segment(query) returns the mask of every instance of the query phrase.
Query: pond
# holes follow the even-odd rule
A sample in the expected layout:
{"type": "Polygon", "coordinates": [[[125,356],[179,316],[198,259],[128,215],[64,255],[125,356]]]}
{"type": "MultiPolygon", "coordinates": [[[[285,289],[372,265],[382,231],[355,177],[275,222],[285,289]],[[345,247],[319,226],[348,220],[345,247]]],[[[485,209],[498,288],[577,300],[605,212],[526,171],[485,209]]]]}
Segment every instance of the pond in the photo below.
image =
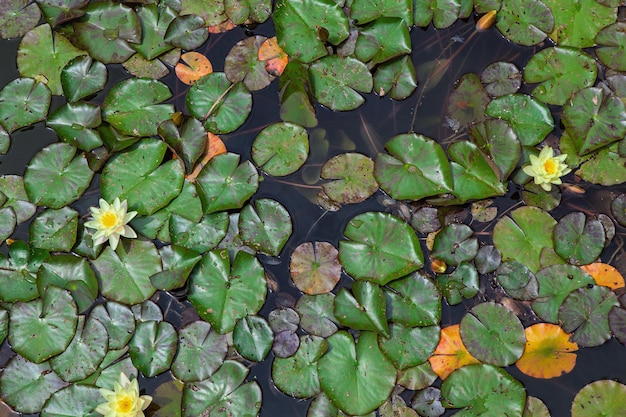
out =
{"type": "Polygon", "coordinates": [[[136,377],[143,401],[126,386],[136,413],[111,415],[182,416],[497,415],[522,416],[620,416],[625,404],[626,299],[622,274],[626,269],[626,108],[623,7],[619,1],[580,0],[578,10],[559,0],[352,1],[342,5],[330,0],[232,1],[150,0],[129,2],[47,1],[1,6],[0,127],[0,265],[0,415],[98,416],[109,406],[123,407],[121,394],[107,399],[102,392],[136,377]]]}

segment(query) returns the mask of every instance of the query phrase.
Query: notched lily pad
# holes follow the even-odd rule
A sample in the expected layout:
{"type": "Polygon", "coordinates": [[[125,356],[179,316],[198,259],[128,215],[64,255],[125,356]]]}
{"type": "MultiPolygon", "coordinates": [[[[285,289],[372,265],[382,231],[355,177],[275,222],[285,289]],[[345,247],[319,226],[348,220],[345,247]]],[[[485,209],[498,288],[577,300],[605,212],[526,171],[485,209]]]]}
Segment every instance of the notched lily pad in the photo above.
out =
{"type": "Polygon", "coordinates": [[[290,268],[291,277],[296,287],[305,293],[313,295],[327,293],[332,290],[339,281],[341,274],[342,267],[338,259],[338,251],[333,245],[327,242],[305,242],[298,246],[291,255],[290,268]]]}
{"type": "Polygon", "coordinates": [[[273,176],[283,176],[291,174],[300,168],[306,160],[309,153],[309,144],[307,131],[301,126],[291,123],[286,123],[275,123],[265,128],[258,133],[252,144],[252,159],[262,170],[273,176]]]}
{"type": "Polygon", "coordinates": [[[263,89],[273,81],[274,77],[265,70],[265,64],[259,60],[258,55],[259,49],[267,37],[257,35],[240,41],[231,49],[226,57],[224,65],[224,71],[230,82],[235,83],[242,82],[249,91],[255,91],[263,89]]]}
{"type": "Polygon", "coordinates": [[[378,184],[374,177],[374,162],[367,156],[357,153],[344,153],[336,156],[328,160],[322,167],[320,177],[325,180],[331,180],[322,184],[322,189],[331,200],[341,204],[353,204],[361,202],[365,200],[375,193],[378,189],[378,184]]]}

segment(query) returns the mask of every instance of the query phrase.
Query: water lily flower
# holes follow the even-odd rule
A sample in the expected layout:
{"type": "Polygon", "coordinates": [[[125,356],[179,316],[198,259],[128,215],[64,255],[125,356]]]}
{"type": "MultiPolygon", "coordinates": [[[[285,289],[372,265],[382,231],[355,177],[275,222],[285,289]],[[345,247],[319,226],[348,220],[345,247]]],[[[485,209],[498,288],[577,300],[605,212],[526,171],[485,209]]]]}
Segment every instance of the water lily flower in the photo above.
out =
{"type": "Polygon", "coordinates": [[[565,153],[554,157],[554,151],[550,146],[545,146],[538,156],[530,155],[530,164],[523,167],[523,172],[530,176],[534,177],[534,182],[542,187],[546,191],[550,191],[553,184],[560,185],[562,182],[560,178],[572,171],[564,162],[567,156],[565,153]]]}
{"type": "Polygon", "coordinates": [[[137,238],[135,231],[126,224],[137,215],[136,211],[127,212],[127,201],[120,202],[119,198],[115,198],[114,202],[110,204],[103,199],[99,200],[99,208],[91,207],[90,210],[94,219],[85,223],[85,227],[97,230],[93,236],[93,241],[94,245],[102,244],[108,240],[112,249],[115,250],[119,242],[120,236],[131,238],[137,238]]]}
{"type": "Polygon", "coordinates": [[[148,407],[152,400],[152,396],[144,395],[140,396],[137,378],[130,381],[125,374],[121,371],[119,381],[114,382],[114,391],[104,389],[100,389],[100,393],[108,402],[100,404],[96,407],[95,411],[107,417],[145,417],[143,411],[148,407]]]}

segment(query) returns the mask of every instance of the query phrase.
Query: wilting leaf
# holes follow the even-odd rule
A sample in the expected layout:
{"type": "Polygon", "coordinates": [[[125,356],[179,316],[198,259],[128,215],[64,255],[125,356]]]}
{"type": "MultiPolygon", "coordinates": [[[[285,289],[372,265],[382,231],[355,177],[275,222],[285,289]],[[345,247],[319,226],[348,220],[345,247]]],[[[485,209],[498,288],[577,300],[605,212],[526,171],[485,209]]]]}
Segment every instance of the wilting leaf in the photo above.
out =
{"type": "Polygon", "coordinates": [[[441,329],[439,342],[432,356],[428,359],[431,365],[433,370],[440,378],[445,380],[453,371],[467,365],[480,362],[470,354],[463,343],[460,334],[460,325],[456,325],[448,326],[441,329]]]}
{"type": "Polygon", "coordinates": [[[519,370],[525,374],[537,378],[545,378],[543,379],[558,377],[569,372],[573,369],[576,363],[576,354],[571,352],[578,350],[578,345],[574,342],[570,342],[570,334],[566,333],[560,326],[548,323],[538,323],[525,328],[526,340],[526,344],[524,352],[521,357],[516,363],[519,370]]]}
{"type": "Polygon", "coordinates": [[[201,78],[209,74],[213,71],[212,64],[206,56],[197,52],[191,51],[181,55],[180,62],[175,66],[176,77],[184,83],[188,85],[192,85],[201,78]]]}
{"type": "Polygon", "coordinates": [[[282,74],[289,61],[289,57],[285,52],[278,44],[276,36],[266,39],[261,45],[258,51],[258,60],[264,63],[265,70],[271,75],[277,77],[282,74]]]}
{"type": "Polygon", "coordinates": [[[600,285],[608,287],[614,290],[625,286],[625,282],[621,273],[613,266],[599,262],[581,266],[582,269],[593,277],[597,285],[600,285]]]}
{"type": "Polygon", "coordinates": [[[338,259],[338,251],[332,244],[325,242],[305,242],[298,246],[291,255],[290,268],[291,277],[297,288],[307,294],[322,294],[331,291],[339,281],[342,267],[338,259]]]}

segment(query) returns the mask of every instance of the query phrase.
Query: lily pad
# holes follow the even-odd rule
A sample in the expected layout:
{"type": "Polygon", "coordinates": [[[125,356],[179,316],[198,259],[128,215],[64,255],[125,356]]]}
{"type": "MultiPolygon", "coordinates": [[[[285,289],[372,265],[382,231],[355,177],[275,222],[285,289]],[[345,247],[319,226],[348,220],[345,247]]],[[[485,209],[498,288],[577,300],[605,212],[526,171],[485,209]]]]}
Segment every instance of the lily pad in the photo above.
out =
{"type": "Polygon", "coordinates": [[[462,76],[459,80],[455,88],[449,96],[448,101],[448,112],[451,118],[456,120],[462,126],[477,122],[485,121],[485,111],[490,99],[478,76],[473,73],[469,73],[462,76]]]}
{"type": "Polygon", "coordinates": [[[581,165],[580,169],[574,173],[584,180],[591,183],[607,186],[616,185],[626,182],[626,157],[621,156],[617,151],[617,145],[615,142],[612,146],[605,148],[599,150],[588,160],[581,165]]]}
{"type": "Polygon", "coordinates": [[[199,48],[208,38],[209,34],[203,18],[195,14],[181,14],[170,23],[164,36],[164,41],[175,47],[190,51],[199,48]]]}
{"type": "Polygon", "coordinates": [[[384,403],[391,393],[396,380],[396,370],[389,360],[382,354],[376,341],[376,334],[371,332],[361,332],[356,345],[352,337],[346,331],[339,331],[327,339],[329,350],[318,362],[318,370],[320,385],[325,393],[337,407],[347,414],[352,415],[363,415],[374,410],[384,403]]]}
{"type": "Polygon", "coordinates": [[[411,227],[396,217],[385,213],[375,212],[367,212],[354,217],[344,229],[344,235],[348,240],[342,240],[339,244],[339,259],[347,273],[358,279],[370,280],[382,285],[408,274],[420,268],[423,264],[423,256],[417,236],[411,227]]]}
{"type": "Polygon", "coordinates": [[[159,249],[159,255],[161,259],[163,270],[150,277],[153,286],[161,290],[167,291],[183,287],[185,284],[189,275],[196,264],[201,258],[199,253],[180,246],[172,245],[164,246],[159,249]]]}
{"type": "Polygon", "coordinates": [[[430,386],[415,393],[411,400],[411,408],[417,411],[420,416],[431,417],[437,417],[443,414],[446,411],[441,402],[441,392],[438,388],[430,386]]]}
{"type": "Polygon", "coordinates": [[[312,335],[300,336],[300,342],[298,350],[295,355],[288,358],[275,358],[272,364],[272,379],[278,388],[285,394],[298,398],[308,398],[320,393],[320,384],[318,376],[318,362],[327,350],[328,346],[326,340],[320,337],[312,335]]]}
{"type": "Polygon", "coordinates": [[[384,293],[378,285],[367,281],[355,281],[352,285],[351,291],[345,288],[341,288],[334,300],[334,314],[341,324],[347,327],[358,330],[368,330],[377,332],[385,337],[389,337],[388,327],[386,317],[386,298],[384,293]]]}
{"type": "Polygon", "coordinates": [[[325,242],[306,242],[299,245],[294,251],[291,256],[290,265],[290,275],[296,287],[306,294],[322,294],[330,292],[340,280],[342,267],[338,259],[338,251],[332,244],[325,242]]]}
{"type": "Polygon", "coordinates": [[[263,361],[271,349],[274,339],[272,331],[269,324],[263,317],[254,315],[248,315],[237,322],[233,331],[233,344],[239,354],[248,360],[255,362],[259,362],[263,361]]]}
{"type": "Polygon", "coordinates": [[[445,274],[437,276],[437,288],[446,299],[449,305],[455,305],[462,302],[463,298],[468,299],[472,298],[478,293],[479,287],[479,281],[478,274],[475,267],[471,264],[467,262],[461,262],[457,268],[450,274],[445,274]]]}
{"type": "Polygon", "coordinates": [[[51,99],[51,92],[45,84],[30,78],[17,78],[4,86],[0,92],[0,123],[5,130],[10,133],[18,129],[35,123],[44,119],[47,115],[51,99]]]}
{"type": "Polygon", "coordinates": [[[408,28],[405,22],[401,18],[384,16],[379,18],[360,29],[355,48],[355,57],[364,62],[368,62],[372,64],[378,64],[389,61],[391,59],[411,52],[411,43],[408,28]]]}
{"type": "Polygon", "coordinates": [[[259,132],[252,144],[252,158],[256,165],[270,175],[275,176],[283,176],[291,174],[300,168],[304,163],[307,158],[309,151],[308,133],[303,127],[292,123],[282,123],[278,122],[270,125],[259,132]]]}
{"type": "Polygon", "coordinates": [[[444,380],[453,372],[458,369],[471,364],[476,364],[480,362],[468,352],[460,336],[460,325],[456,324],[441,328],[439,342],[433,354],[429,359],[430,364],[433,372],[443,380],[444,380]]]}
{"type": "Polygon", "coordinates": [[[156,4],[144,4],[134,9],[141,23],[141,36],[142,38],[140,43],[131,43],[130,46],[137,51],[147,60],[152,60],[174,48],[171,44],[165,42],[164,37],[170,23],[174,20],[177,15],[176,11],[169,7],[165,6],[158,7],[156,4]]]}
{"type": "Polygon", "coordinates": [[[133,335],[135,327],[135,320],[132,311],[127,306],[111,301],[107,301],[106,303],[97,305],[91,310],[90,317],[97,320],[105,326],[108,336],[108,347],[112,350],[122,349],[126,345],[133,335]]]}
{"type": "Polygon", "coordinates": [[[38,4],[30,3],[29,0],[17,0],[19,1],[6,2],[1,5],[0,20],[0,37],[3,39],[8,39],[16,37],[21,37],[37,25],[41,18],[41,12],[38,4]]]}
{"type": "Polygon", "coordinates": [[[375,193],[378,189],[378,184],[374,177],[374,162],[367,156],[357,153],[346,153],[335,156],[327,161],[322,167],[320,175],[323,180],[331,180],[322,184],[322,189],[331,200],[341,204],[353,204],[361,202],[365,200],[375,193]]]}
{"type": "Polygon", "coordinates": [[[374,174],[382,189],[396,199],[405,199],[418,200],[422,198],[448,192],[453,189],[452,174],[447,157],[443,149],[436,141],[423,135],[411,134],[401,134],[390,139],[385,146],[390,155],[379,153],[376,159],[374,174]]]}
{"type": "Polygon", "coordinates": [[[41,265],[37,273],[37,284],[39,293],[43,295],[48,286],[52,285],[70,291],[77,305],[79,312],[84,312],[92,305],[98,295],[98,283],[95,274],[87,261],[83,258],[67,254],[57,254],[46,259],[41,265]]]}
{"type": "Polygon", "coordinates": [[[626,57],[624,49],[626,48],[626,23],[622,22],[616,22],[601,29],[596,36],[595,40],[600,46],[595,49],[596,54],[602,63],[613,70],[620,71],[626,71],[626,57]]]}
{"type": "Polygon", "coordinates": [[[175,214],[172,215],[169,222],[170,232],[172,244],[181,246],[199,253],[203,253],[213,249],[223,240],[227,233],[229,225],[229,218],[227,212],[218,212],[203,216],[199,222],[197,222],[175,214]]]}
{"type": "Polygon", "coordinates": [[[50,255],[47,251],[30,247],[27,243],[20,241],[15,241],[9,248],[9,257],[0,254],[0,299],[4,302],[27,301],[33,300],[39,296],[36,284],[36,273],[41,264],[50,255]]]}
{"type": "Polygon", "coordinates": [[[557,325],[548,323],[537,323],[530,326],[525,329],[526,339],[526,346],[523,354],[516,364],[519,370],[525,374],[537,378],[543,378],[545,379],[557,377],[569,372],[575,367],[577,356],[574,352],[578,349],[578,345],[574,342],[570,341],[570,334],[564,332],[562,328],[557,325]]]}
{"type": "Polygon", "coordinates": [[[414,2],[413,19],[413,23],[417,26],[423,27],[428,26],[431,20],[436,28],[441,29],[445,28],[453,24],[458,18],[461,6],[461,0],[418,0],[414,2]]]}
{"type": "Polygon", "coordinates": [[[510,297],[520,300],[530,301],[538,298],[538,282],[534,274],[529,270],[527,266],[515,260],[503,262],[498,268],[496,272],[496,277],[498,282],[510,297]]]}
{"type": "Polygon", "coordinates": [[[626,404],[626,385],[620,383],[612,380],[599,380],[590,383],[583,387],[576,395],[573,401],[571,409],[572,417],[590,417],[596,415],[601,414],[607,417],[617,417],[621,415],[626,404]]]}
{"type": "Polygon", "coordinates": [[[41,412],[41,417],[52,417],[62,415],[69,417],[79,417],[89,415],[102,401],[102,396],[98,388],[88,385],[72,384],[55,392],[45,404],[41,412]]]}
{"type": "Polygon", "coordinates": [[[416,88],[418,84],[415,68],[409,56],[401,56],[377,66],[373,80],[374,84],[373,87],[375,92],[381,96],[387,95],[395,100],[402,100],[410,96],[416,88]]]}
{"type": "Polygon", "coordinates": [[[401,18],[409,29],[413,24],[413,18],[411,14],[412,6],[411,1],[405,0],[401,1],[379,0],[357,0],[352,2],[350,9],[350,17],[360,25],[368,23],[384,16],[401,18]]]}
{"type": "Polygon", "coordinates": [[[41,363],[49,358],[65,351],[74,336],[77,319],[76,305],[70,293],[54,286],[49,286],[42,298],[25,303],[15,303],[10,311],[9,335],[8,339],[14,351],[25,358],[36,363],[41,363]]]}
{"type": "Polygon", "coordinates": [[[543,41],[552,31],[554,27],[554,18],[550,9],[540,0],[508,0],[502,2],[502,7],[498,12],[498,17],[496,26],[501,33],[509,40],[519,45],[528,46],[536,45],[543,41]]]}
{"type": "Polygon", "coordinates": [[[226,0],[224,3],[225,12],[229,19],[231,21],[235,24],[244,24],[249,22],[262,23],[268,19],[272,11],[272,4],[271,0],[246,0],[242,1],[230,0],[226,0]]]}
{"type": "Polygon", "coordinates": [[[335,296],[332,292],[318,295],[304,295],[298,299],[295,308],[301,318],[300,327],[310,334],[323,337],[327,337],[339,330],[336,324],[338,321],[334,316],[334,300],[335,296]]]}
{"type": "Polygon", "coordinates": [[[468,133],[476,145],[485,153],[489,155],[498,169],[498,172],[500,181],[505,181],[517,166],[521,155],[521,149],[518,136],[510,126],[504,120],[487,120],[468,127],[468,133]]]}
{"type": "Polygon", "coordinates": [[[408,327],[421,326],[433,326],[439,323],[441,316],[441,295],[432,281],[422,274],[416,272],[406,277],[389,283],[388,287],[385,291],[387,296],[390,313],[390,320],[408,327]]]}
{"type": "Polygon", "coordinates": [[[2,195],[5,195],[0,200],[4,199],[2,206],[5,208],[11,208],[16,218],[16,223],[20,224],[32,217],[35,214],[36,206],[30,202],[24,186],[24,182],[23,177],[15,175],[4,175],[0,177],[0,187],[2,195]]]}
{"type": "Polygon", "coordinates": [[[436,326],[414,327],[410,328],[393,322],[389,327],[389,336],[385,338],[379,336],[379,345],[381,350],[389,360],[391,360],[397,370],[401,370],[416,366],[428,360],[435,350],[439,340],[440,328],[436,326]]]}
{"type": "Polygon", "coordinates": [[[584,213],[580,212],[572,212],[560,219],[553,232],[555,249],[556,253],[571,264],[580,265],[584,265],[594,262],[603,250],[606,239],[604,228],[599,220],[595,219],[588,219],[584,213]]]}
{"type": "Polygon", "coordinates": [[[373,84],[372,76],[365,64],[354,58],[332,55],[318,60],[311,64],[309,71],[313,93],[319,103],[335,111],[346,111],[358,108],[365,100],[359,92],[368,93],[372,90],[373,84]]]}
{"type": "Polygon", "coordinates": [[[232,47],[225,59],[224,67],[224,71],[229,81],[234,84],[240,82],[250,91],[255,91],[260,90],[266,87],[273,81],[274,77],[266,71],[264,63],[258,59],[258,51],[262,44],[267,38],[263,36],[256,35],[242,40],[232,47]]]}
{"type": "Polygon", "coordinates": [[[478,249],[478,242],[476,238],[472,237],[473,233],[472,229],[468,225],[453,223],[446,226],[436,235],[431,254],[432,257],[442,260],[451,265],[456,266],[462,262],[471,260],[476,256],[478,249]]]}
{"type": "Polygon", "coordinates": [[[515,64],[504,61],[497,61],[487,66],[480,74],[480,79],[484,86],[488,94],[494,97],[498,97],[516,93],[522,85],[522,74],[515,64]]]}
{"type": "Polygon", "coordinates": [[[98,92],[104,88],[107,80],[107,69],[105,65],[98,61],[94,61],[89,55],[81,55],[69,61],[62,70],[60,78],[64,96],[71,102],[75,102],[98,92]]]}
{"type": "Polygon", "coordinates": [[[315,110],[311,102],[312,97],[310,80],[308,70],[308,66],[297,61],[290,61],[279,78],[280,119],[284,121],[311,128],[316,126],[318,122],[315,114],[315,110]]]}
{"type": "Polygon", "coordinates": [[[157,131],[160,137],[169,145],[174,149],[178,156],[182,158],[184,163],[186,172],[191,173],[196,163],[205,152],[208,142],[207,133],[201,122],[193,118],[186,118],[179,127],[172,119],[167,120],[160,124],[157,131]]]}
{"type": "Polygon", "coordinates": [[[49,209],[43,212],[34,219],[30,226],[29,233],[31,244],[37,248],[52,251],[62,251],[69,252],[75,243],[78,221],[78,213],[67,206],[57,210],[49,209]]]}
{"type": "Polygon", "coordinates": [[[569,46],[579,48],[593,47],[595,44],[595,38],[600,29],[616,21],[616,8],[606,6],[594,0],[580,0],[575,7],[568,7],[562,4],[557,0],[544,0],[545,5],[550,8],[554,17],[554,29],[550,35],[553,41],[563,46],[569,46]]]}
{"type": "Polygon", "coordinates": [[[98,106],[83,102],[79,103],[68,103],[58,108],[48,116],[46,125],[54,130],[62,141],[70,144],[84,151],[88,151],[100,146],[103,144],[96,129],[101,123],[100,107],[98,106]]]}
{"type": "Polygon", "coordinates": [[[171,366],[177,347],[177,333],[172,324],[165,321],[144,321],[138,323],[132,338],[129,343],[129,354],[134,365],[147,377],[152,377],[167,371],[171,366]]]}
{"type": "Polygon", "coordinates": [[[541,83],[533,90],[532,95],[537,99],[547,104],[564,105],[571,96],[577,91],[590,86],[596,81],[597,67],[593,58],[579,49],[564,47],[551,47],[542,50],[531,57],[524,70],[524,81],[528,83],[541,83]]]}
{"type": "Polygon", "coordinates": [[[172,372],[179,379],[186,382],[190,382],[204,380],[213,374],[221,365],[226,355],[227,346],[225,337],[212,330],[208,323],[201,321],[195,321],[184,327],[180,330],[177,353],[172,366],[172,372]],[[201,363],[203,366],[196,366],[201,363]]]}

